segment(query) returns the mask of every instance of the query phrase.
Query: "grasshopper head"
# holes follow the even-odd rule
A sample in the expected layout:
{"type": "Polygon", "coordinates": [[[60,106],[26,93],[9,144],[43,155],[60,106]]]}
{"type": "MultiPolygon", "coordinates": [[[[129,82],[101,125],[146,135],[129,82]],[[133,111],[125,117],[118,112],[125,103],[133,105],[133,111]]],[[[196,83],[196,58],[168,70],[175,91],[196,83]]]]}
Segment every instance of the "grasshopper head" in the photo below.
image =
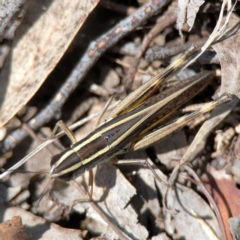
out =
{"type": "Polygon", "coordinates": [[[85,169],[79,156],[72,148],[68,148],[61,153],[54,156],[53,157],[50,164],[51,165],[50,176],[52,178],[57,178],[61,179],[65,181],[69,181],[74,179],[85,172],[85,169]]]}

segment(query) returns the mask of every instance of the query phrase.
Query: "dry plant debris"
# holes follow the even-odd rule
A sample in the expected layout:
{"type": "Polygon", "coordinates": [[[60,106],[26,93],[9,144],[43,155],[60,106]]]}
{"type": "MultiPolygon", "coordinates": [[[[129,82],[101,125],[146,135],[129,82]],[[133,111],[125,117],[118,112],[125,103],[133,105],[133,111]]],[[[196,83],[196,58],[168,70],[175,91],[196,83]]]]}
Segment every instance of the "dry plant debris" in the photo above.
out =
{"type": "MultiPolygon", "coordinates": [[[[23,1],[1,1],[0,11],[1,67],[0,97],[1,153],[0,163],[2,169],[7,169],[30,153],[31,158],[15,172],[4,172],[0,176],[0,214],[1,218],[0,231],[0,239],[183,239],[239,239],[239,217],[240,150],[239,121],[240,117],[238,103],[240,86],[239,81],[239,2],[234,7],[235,11],[231,12],[233,6],[230,1],[196,1],[192,0],[166,1],[151,0],[143,4],[138,1],[79,0],[23,1]],[[94,129],[96,120],[108,99],[113,95],[114,99],[110,109],[114,108],[118,99],[124,98],[124,90],[130,91],[166,67],[178,54],[184,52],[192,43],[205,51],[197,62],[193,63],[160,89],[204,70],[213,70],[220,73],[203,93],[191,100],[192,104],[204,103],[226,92],[234,95],[233,100],[214,110],[200,128],[194,123],[145,150],[130,152],[118,158],[124,161],[142,162],[147,159],[159,177],[169,184],[159,181],[146,165],[116,165],[110,162],[94,167],[93,202],[78,202],[87,196],[84,189],[88,188],[88,173],[68,183],[56,180],[48,193],[44,194],[50,185],[48,175],[51,156],[60,152],[63,146],[69,146],[69,142],[64,138],[48,145],[53,140],[45,141],[58,119],[62,119],[70,125],[81,119],[75,132],[76,138],[80,140],[94,129]],[[229,24],[222,33],[219,22],[229,24]],[[228,17],[222,19],[221,13],[228,17]],[[219,41],[212,45],[215,40],[219,41]],[[40,172],[45,174],[34,174],[40,172]]],[[[182,114],[177,110],[173,117],[177,117],[182,114]]],[[[108,111],[102,119],[107,118],[108,111]]]]}
{"type": "Polygon", "coordinates": [[[20,27],[17,32],[11,57],[5,64],[2,74],[1,98],[0,125],[1,127],[12,118],[31,98],[36,92],[59,61],[80,28],[85,21],[88,15],[99,1],[69,1],[64,1],[35,1],[31,2],[27,13],[20,27]]]}
{"type": "Polygon", "coordinates": [[[26,226],[22,225],[22,221],[20,216],[15,215],[12,219],[0,224],[0,236],[2,240],[15,240],[19,239],[25,240],[29,239],[29,237],[24,231],[25,227],[26,226]]]}

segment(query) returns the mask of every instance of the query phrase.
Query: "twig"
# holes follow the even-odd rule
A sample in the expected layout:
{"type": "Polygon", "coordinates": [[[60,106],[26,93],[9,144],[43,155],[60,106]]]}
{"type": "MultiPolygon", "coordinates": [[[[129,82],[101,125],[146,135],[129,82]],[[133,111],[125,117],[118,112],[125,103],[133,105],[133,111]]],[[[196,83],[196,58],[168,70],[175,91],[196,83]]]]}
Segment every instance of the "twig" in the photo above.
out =
{"type": "Polygon", "coordinates": [[[197,47],[201,47],[206,42],[206,38],[205,38],[198,41],[192,43],[188,43],[190,42],[178,46],[170,47],[163,47],[155,46],[150,48],[146,51],[145,58],[148,62],[151,62],[155,60],[164,59],[168,57],[172,57],[173,56],[181,53],[185,51],[192,45],[196,46],[197,47]]]}
{"type": "MultiPolygon", "coordinates": [[[[198,41],[184,44],[172,47],[165,47],[155,46],[147,48],[144,55],[145,59],[147,62],[151,62],[155,60],[159,60],[168,58],[176,55],[181,53],[185,51],[192,45],[199,47],[200,47],[206,42],[206,38],[203,38],[198,41]]],[[[115,46],[109,50],[110,52],[131,56],[135,56],[139,50],[138,50],[140,46],[138,44],[134,43],[130,42],[132,43],[125,43],[118,45],[115,46]]],[[[206,50],[197,60],[197,62],[201,64],[219,64],[219,60],[217,55],[215,51],[209,50],[210,51],[206,50]]]]}
{"type": "Polygon", "coordinates": [[[162,31],[168,26],[172,24],[176,21],[177,15],[176,7],[176,2],[173,2],[171,6],[170,6],[165,14],[160,18],[156,24],[147,35],[144,39],[142,44],[140,48],[136,54],[131,66],[124,81],[126,92],[130,92],[135,74],[141,58],[150,43],[154,37],[162,31]]]}

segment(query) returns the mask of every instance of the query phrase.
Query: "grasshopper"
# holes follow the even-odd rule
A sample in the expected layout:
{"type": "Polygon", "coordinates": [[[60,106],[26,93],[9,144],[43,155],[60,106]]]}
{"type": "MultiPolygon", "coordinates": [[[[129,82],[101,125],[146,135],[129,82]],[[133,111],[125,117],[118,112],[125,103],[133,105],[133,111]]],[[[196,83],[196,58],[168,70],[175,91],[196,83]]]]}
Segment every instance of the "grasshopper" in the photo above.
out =
{"type": "Polygon", "coordinates": [[[181,70],[188,60],[192,58],[196,53],[196,49],[192,47],[183,55],[178,58],[167,68],[130,94],[129,96],[122,100],[112,113],[107,121],[101,124],[82,140],[77,141],[69,128],[61,121],[59,121],[53,131],[52,138],[60,127],[72,141],[72,145],[61,153],[54,156],[51,161],[50,178],[57,178],[68,181],[74,179],[86,171],[91,171],[97,165],[105,161],[113,159],[116,155],[124,153],[128,151],[144,148],[160,140],[169,134],[185,125],[192,119],[198,115],[211,110],[220,104],[229,100],[231,96],[225,95],[207,105],[191,115],[183,117],[162,128],[157,129],[163,121],[172,113],[182,105],[199,93],[209,82],[214,75],[213,71],[207,71],[196,75],[179,83],[173,87],[166,90],[160,94],[150,97],[156,90],[160,84],[168,79],[181,70]]]}

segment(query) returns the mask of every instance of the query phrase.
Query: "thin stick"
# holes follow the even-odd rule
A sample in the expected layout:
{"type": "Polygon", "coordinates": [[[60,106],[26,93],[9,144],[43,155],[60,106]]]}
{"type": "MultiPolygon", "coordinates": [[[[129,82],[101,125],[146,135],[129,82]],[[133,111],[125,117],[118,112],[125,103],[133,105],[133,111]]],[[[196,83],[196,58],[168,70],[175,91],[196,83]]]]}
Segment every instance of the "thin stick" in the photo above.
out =
{"type": "Polygon", "coordinates": [[[130,92],[135,74],[136,74],[139,63],[142,56],[153,39],[156,36],[167,27],[175,22],[177,17],[177,9],[176,2],[173,2],[164,15],[160,18],[156,24],[150,31],[146,36],[143,41],[140,48],[136,54],[135,57],[132,62],[131,66],[128,71],[127,75],[124,81],[126,92],[130,92]]]}

